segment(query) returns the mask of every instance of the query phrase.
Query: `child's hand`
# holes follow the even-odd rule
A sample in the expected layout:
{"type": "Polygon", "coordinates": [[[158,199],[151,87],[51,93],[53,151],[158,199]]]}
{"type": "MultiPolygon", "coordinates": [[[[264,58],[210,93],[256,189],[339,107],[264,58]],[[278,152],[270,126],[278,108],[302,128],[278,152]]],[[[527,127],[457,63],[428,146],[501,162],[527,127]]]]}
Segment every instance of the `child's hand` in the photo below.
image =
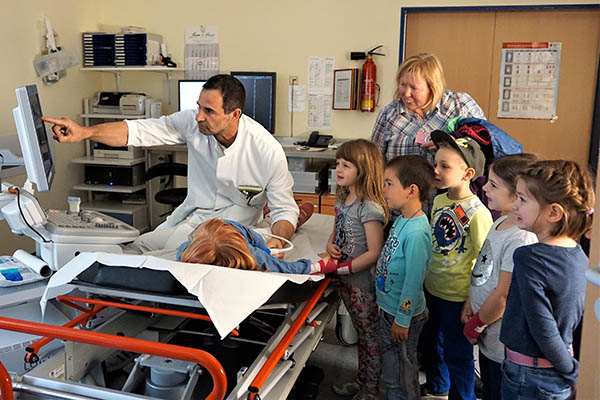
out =
{"type": "Polygon", "coordinates": [[[332,243],[328,243],[327,248],[327,253],[333,258],[338,259],[342,257],[342,252],[340,248],[336,244],[332,243]]]}
{"type": "Polygon", "coordinates": [[[407,341],[408,337],[409,328],[407,327],[403,327],[394,322],[392,325],[391,332],[391,336],[393,340],[398,341],[407,341]]]}
{"type": "Polygon", "coordinates": [[[462,308],[460,317],[461,319],[462,324],[467,324],[469,321],[473,316],[473,314],[471,306],[470,299],[467,299],[464,304],[462,308]]]}

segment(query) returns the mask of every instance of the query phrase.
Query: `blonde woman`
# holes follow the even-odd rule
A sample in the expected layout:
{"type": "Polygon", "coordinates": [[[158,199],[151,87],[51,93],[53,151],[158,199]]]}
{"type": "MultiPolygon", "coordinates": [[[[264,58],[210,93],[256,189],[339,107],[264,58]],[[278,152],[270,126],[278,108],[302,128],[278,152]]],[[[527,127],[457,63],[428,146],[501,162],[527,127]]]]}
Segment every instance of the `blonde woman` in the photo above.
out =
{"type": "MultiPolygon", "coordinates": [[[[447,89],[442,66],[439,60],[434,54],[422,53],[407,58],[400,66],[396,75],[396,83],[397,87],[393,101],[386,106],[378,115],[372,134],[371,139],[377,146],[387,161],[401,155],[419,154],[427,157],[433,165],[433,151],[434,147],[430,139],[431,132],[435,130],[444,130],[451,119],[461,117],[485,118],[483,111],[473,98],[466,93],[456,92],[447,89]]],[[[430,209],[435,191],[433,191],[424,206],[424,210],[427,214],[430,209]]]]}

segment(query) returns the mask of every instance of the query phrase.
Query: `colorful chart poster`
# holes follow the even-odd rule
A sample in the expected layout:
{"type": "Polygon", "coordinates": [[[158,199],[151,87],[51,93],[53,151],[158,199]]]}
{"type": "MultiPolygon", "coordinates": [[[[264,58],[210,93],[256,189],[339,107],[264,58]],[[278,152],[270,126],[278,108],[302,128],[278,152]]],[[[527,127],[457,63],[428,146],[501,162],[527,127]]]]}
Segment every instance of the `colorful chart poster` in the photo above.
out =
{"type": "Polygon", "coordinates": [[[500,78],[498,108],[498,118],[547,119],[555,119],[558,98],[559,76],[561,53],[561,42],[507,42],[502,44],[502,60],[500,72],[500,78]]]}

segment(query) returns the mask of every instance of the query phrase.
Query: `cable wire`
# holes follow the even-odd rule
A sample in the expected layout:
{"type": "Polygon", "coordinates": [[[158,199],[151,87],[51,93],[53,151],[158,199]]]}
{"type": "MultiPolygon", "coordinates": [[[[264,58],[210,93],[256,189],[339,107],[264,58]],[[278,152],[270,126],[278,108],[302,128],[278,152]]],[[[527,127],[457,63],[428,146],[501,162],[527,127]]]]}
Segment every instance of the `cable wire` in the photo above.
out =
{"type": "Polygon", "coordinates": [[[50,241],[48,240],[35,229],[26,219],[21,206],[20,197],[20,191],[19,187],[14,186],[16,187],[11,188],[16,191],[17,195],[17,205],[21,216],[28,227],[34,232],[42,239],[44,243],[50,243],[50,241]]]}

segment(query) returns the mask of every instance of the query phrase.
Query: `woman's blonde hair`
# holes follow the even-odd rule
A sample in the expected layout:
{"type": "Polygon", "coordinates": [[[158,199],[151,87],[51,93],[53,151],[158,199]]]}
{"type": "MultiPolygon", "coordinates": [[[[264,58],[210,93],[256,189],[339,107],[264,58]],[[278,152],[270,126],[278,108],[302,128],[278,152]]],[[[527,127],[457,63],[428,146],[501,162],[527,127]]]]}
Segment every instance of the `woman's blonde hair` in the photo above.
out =
{"type": "Polygon", "coordinates": [[[423,78],[426,82],[431,92],[430,100],[423,107],[423,112],[429,112],[437,106],[441,99],[446,86],[443,69],[440,61],[434,54],[428,53],[421,53],[407,58],[399,67],[396,77],[396,84],[397,86],[394,98],[401,100],[400,85],[400,79],[405,75],[410,75],[423,78]]]}
{"type": "MultiPolygon", "coordinates": [[[[387,204],[383,196],[383,180],[384,160],[380,151],[373,142],[363,139],[357,139],[342,143],[336,153],[336,159],[343,159],[352,163],[357,169],[357,175],[355,184],[357,197],[361,203],[365,199],[369,199],[382,207],[385,213],[385,223],[387,223],[389,214],[387,204]]],[[[337,185],[336,190],[336,197],[337,201],[344,201],[349,191],[348,187],[337,185]]]]}
{"type": "Polygon", "coordinates": [[[540,205],[559,204],[564,210],[562,219],[556,225],[550,233],[553,237],[565,235],[575,240],[589,230],[592,224],[593,208],[595,200],[593,182],[591,174],[588,170],[580,167],[576,162],[567,160],[546,160],[537,162],[519,173],[518,179],[522,180],[529,191],[540,205]]]}
{"type": "Polygon", "coordinates": [[[182,262],[205,264],[222,266],[232,268],[250,270],[258,270],[259,268],[250,250],[246,241],[242,235],[236,228],[222,220],[215,218],[207,221],[200,225],[192,234],[192,239],[182,253],[181,258],[182,262]]]}

